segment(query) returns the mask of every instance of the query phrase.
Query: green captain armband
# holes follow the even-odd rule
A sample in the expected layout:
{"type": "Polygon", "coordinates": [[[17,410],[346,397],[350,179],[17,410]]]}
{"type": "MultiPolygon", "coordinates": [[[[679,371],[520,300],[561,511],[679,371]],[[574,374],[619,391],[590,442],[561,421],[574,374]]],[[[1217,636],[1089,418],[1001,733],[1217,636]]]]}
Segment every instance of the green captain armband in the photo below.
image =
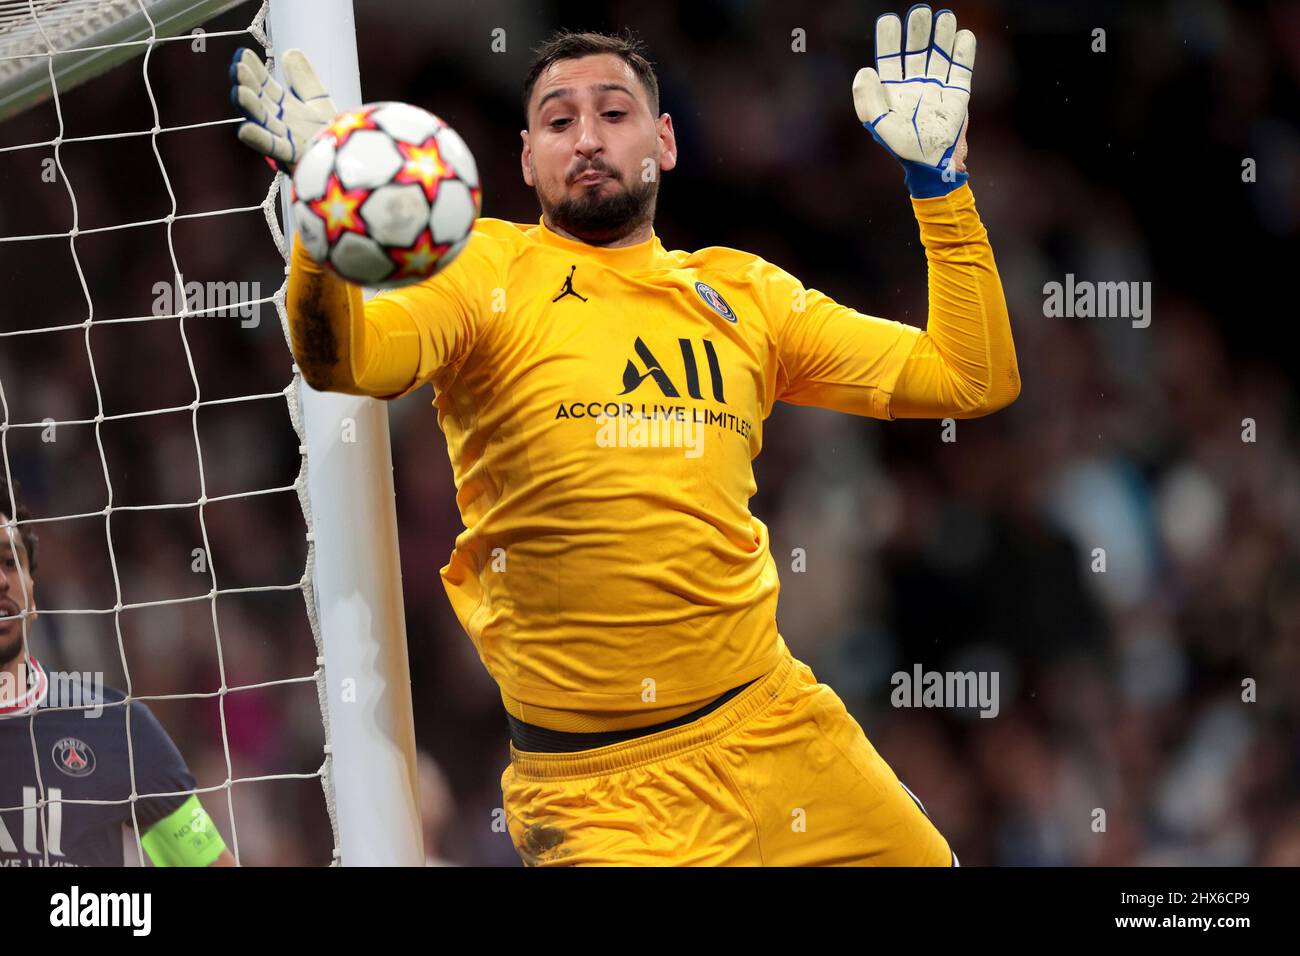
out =
{"type": "Polygon", "coordinates": [[[177,810],[157,823],[142,836],[142,845],[156,867],[206,867],[215,861],[227,847],[214,823],[195,795],[191,795],[177,810]]]}

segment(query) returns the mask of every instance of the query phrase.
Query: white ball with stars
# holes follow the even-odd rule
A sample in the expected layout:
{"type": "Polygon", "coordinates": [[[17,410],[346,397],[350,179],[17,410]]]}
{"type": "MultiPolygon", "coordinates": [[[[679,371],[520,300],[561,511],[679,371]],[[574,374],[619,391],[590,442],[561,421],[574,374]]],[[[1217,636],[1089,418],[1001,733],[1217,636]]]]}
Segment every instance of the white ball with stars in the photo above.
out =
{"type": "Polygon", "coordinates": [[[295,226],[311,257],[348,281],[375,288],[395,288],[425,280],[446,268],[467,245],[481,208],[481,192],[475,160],[461,137],[440,118],[418,107],[401,103],[375,103],[340,115],[313,139],[293,174],[292,195],[295,226]]]}

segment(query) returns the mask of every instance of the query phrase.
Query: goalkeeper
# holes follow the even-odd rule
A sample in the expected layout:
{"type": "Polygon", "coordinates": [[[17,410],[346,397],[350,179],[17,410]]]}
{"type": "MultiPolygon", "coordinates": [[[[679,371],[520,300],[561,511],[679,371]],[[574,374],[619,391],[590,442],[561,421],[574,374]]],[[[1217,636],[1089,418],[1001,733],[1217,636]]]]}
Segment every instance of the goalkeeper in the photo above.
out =
{"type": "MultiPolygon", "coordinates": [[[[635,42],[599,34],[559,32],[540,48],[525,82],[521,173],[538,198],[542,215],[530,225],[482,217],[460,257],[434,278],[363,302],[361,290],[325,271],[295,243],[288,289],[289,329],[298,366],[314,388],[391,399],[432,382],[465,528],[441,574],[450,602],[500,690],[513,745],[501,782],[512,840],[529,865],[956,865],[951,848],[830,688],[792,655],[776,625],[778,578],[765,525],[748,510],[764,422],[777,400],[877,418],[975,418],[1001,409],[1017,398],[1019,381],[1004,293],[967,178],[965,128],[976,39],[950,13],[921,6],[876,22],[876,69],[862,69],[852,85],[858,119],[903,169],[929,267],[929,311],[926,331],[841,306],[772,263],[735,249],[667,250],[652,229],[659,177],[677,164],[672,117],[660,112],[656,75],[635,42]],[[645,417],[697,426],[705,438],[697,455],[654,443],[599,440],[610,421],[645,424],[645,417]]],[[[286,53],[284,92],[251,53],[241,52],[233,69],[243,141],[290,169],[310,137],[336,112],[301,53],[286,53]]]]}

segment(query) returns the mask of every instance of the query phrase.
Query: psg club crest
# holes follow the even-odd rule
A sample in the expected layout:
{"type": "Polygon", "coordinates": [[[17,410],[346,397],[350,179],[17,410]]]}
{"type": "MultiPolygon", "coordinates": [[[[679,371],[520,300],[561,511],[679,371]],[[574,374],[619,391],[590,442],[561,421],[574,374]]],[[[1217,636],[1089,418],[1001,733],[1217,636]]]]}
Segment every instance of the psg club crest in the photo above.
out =
{"type": "Polygon", "coordinates": [[[54,762],[60,771],[72,777],[85,777],[95,770],[95,757],[93,751],[88,744],[77,738],[65,737],[55,743],[52,754],[54,762]]]}
{"type": "Polygon", "coordinates": [[[738,321],[737,316],[722,296],[710,286],[698,280],[695,284],[695,289],[703,301],[726,320],[733,323],[738,321]]]}

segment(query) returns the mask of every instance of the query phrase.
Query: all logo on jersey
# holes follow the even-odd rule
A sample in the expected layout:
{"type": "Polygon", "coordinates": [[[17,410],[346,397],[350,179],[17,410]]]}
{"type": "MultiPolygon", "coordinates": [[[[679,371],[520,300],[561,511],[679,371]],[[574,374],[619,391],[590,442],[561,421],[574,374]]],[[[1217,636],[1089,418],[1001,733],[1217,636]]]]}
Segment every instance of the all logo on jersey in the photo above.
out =
{"type": "Polygon", "coordinates": [[[754,423],[728,406],[718,347],[709,339],[676,338],[677,350],[666,344],[656,344],[657,355],[641,336],[636,336],[621,376],[622,390],[611,396],[616,373],[610,374],[607,386],[603,375],[599,393],[563,400],[556,405],[555,420],[597,422],[596,444],[600,447],[655,448],[684,447],[688,458],[701,455],[704,429],[716,428],[749,441],[754,433],[754,423]]]}
{"type": "MultiPolygon", "coordinates": [[[[629,359],[623,373],[623,391],[618,395],[626,395],[638,388],[646,378],[652,378],[666,397],[680,397],[680,393],[671,378],[639,335],[635,340],[633,350],[647,369],[643,373],[634,360],[629,359]]],[[[693,341],[686,338],[679,338],[678,342],[681,353],[684,378],[688,395],[693,398],[702,399],[699,371],[693,341]]],[[[713,343],[705,338],[702,343],[708,366],[714,400],[725,404],[723,380],[718,357],[713,343]]]]}
{"type": "Polygon", "coordinates": [[[94,771],[96,763],[94,752],[88,744],[78,738],[65,737],[55,743],[52,753],[53,761],[60,771],[72,777],[85,777],[94,771]]]}
{"type": "Polygon", "coordinates": [[[727,321],[734,323],[738,322],[738,317],[723,297],[714,289],[704,282],[699,281],[695,282],[695,290],[702,300],[727,321]]]}

